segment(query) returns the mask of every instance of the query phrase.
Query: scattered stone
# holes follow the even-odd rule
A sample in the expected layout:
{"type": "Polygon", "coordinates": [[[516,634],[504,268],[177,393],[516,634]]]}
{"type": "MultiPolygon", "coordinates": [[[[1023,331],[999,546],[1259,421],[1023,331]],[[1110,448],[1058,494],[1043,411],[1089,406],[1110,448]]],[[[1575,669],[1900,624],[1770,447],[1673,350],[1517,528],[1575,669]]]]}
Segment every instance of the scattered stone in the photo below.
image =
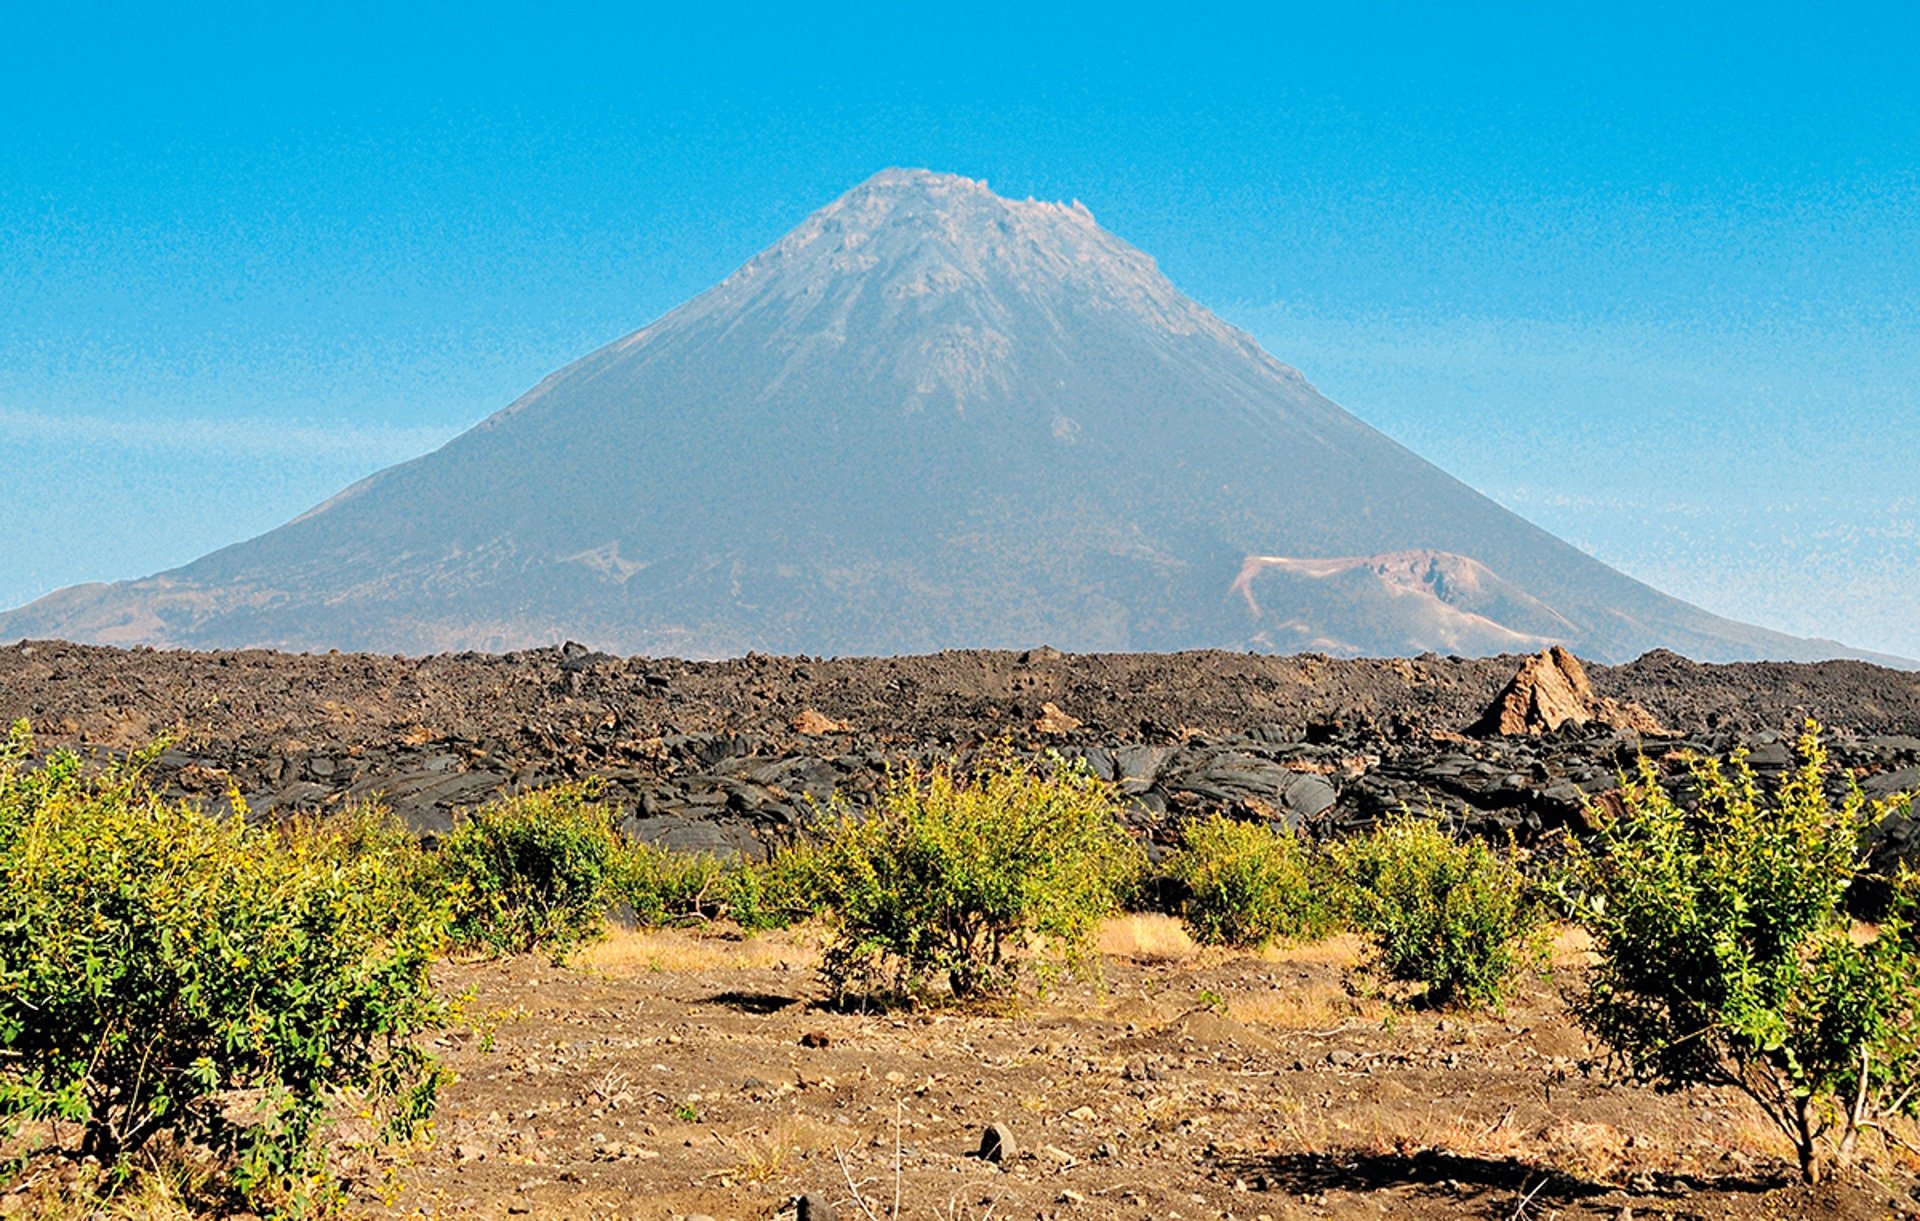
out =
{"type": "Polygon", "coordinates": [[[791,726],[794,731],[804,736],[823,736],[833,734],[851,732],[851,726],[847,721],[832,719],[809,705],[793,718],[791,726]]]}
{"type": "Polygon", "coordinates": [[[997,1122],[988,1125],[983,1132],[977,1155],[980,1159],[996,1164],[1003,1164],[1019,1156],[1019,1147],[1009,1126],[997,1122]]]}
{"type": "Polygon", "coordinates": [[[1035,732],[1048,736],[1065,736],[1082,727],[1082,721],[1066,713],[1049,700],[1043,703],[1040,717],[1035,721],[1033,727],[1035,732]]]}
{"type": "Polygon", "coordinates": [[[812,1049],[821,1049],[828,1048],[831,1043],[830,1036],[824,1032],[818,1031],[808,1031],[800,1037],[799,1042],[801,1046],[812,1049]]]}
{"type": "Polygon", "coordinates": [[[837,1213],[827,1196],[820,1194],[810,1193],[798,1197],[796,1201],[796,1221],[837,1221],[837,1213]]]}

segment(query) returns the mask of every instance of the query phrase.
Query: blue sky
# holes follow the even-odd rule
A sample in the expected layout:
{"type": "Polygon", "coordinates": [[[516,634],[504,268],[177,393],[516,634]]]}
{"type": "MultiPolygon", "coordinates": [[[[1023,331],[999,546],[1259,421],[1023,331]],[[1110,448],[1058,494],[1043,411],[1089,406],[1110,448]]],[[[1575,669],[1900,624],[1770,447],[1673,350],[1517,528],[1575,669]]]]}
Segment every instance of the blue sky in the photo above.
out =
{"type": "Polygon", "coordinates": [[[882,166],[916,164],[985,178],[1002,194],[1083,200],[1101,222],[1154,255],[1171,277],[1351,409],[1489,494],[1633,574],[1723,613],[1920,658],[1920,72],[1920,5],[1331,5],[1048,10],[1045,6],[726,8],[690,15],[631,5],[14,5],[0,12],[0,293],[0,605],[71,582],[145,575],[278,524],[363,474],[439,444],[570,359],[643,324],[724,275],[815,208],[882,166]]]}

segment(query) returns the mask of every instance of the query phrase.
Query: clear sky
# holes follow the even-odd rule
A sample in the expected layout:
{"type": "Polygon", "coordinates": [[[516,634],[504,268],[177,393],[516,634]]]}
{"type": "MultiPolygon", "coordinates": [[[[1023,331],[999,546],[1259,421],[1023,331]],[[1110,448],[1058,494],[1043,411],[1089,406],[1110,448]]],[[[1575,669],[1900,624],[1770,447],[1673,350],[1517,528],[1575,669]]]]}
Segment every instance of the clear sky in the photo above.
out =
{"type": "Polygon", "coordinates": [[[141,576],[274,526],[377,467],[423,452],[503,405],[555,367],[641,325],[729,272],[813,209],[888,164],[983,176],[1001,194],[1084,201],[1104,225],[1155,255],[1176,284],[1255,336],[1348,408],[1509,506],[1629,572],[1719,612],[1920,658],[1920,4],[1746,4],[1079,6],[731,6],[410,4],[56,5],[17,1],[0,12],[0,605],[77,581],[141,576]]]}

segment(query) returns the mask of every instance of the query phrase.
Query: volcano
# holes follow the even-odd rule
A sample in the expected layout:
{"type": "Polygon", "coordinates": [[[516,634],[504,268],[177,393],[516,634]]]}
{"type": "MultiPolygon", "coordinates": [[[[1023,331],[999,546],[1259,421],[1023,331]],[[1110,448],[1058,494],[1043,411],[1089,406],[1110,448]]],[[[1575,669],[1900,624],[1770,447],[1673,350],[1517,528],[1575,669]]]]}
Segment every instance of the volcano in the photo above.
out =
{"type": "Polygon", "coordinates": [[[1590,659],[1619,660],[1662,646],[1705,660],[1859,655],[1719,617],[1634,581],[1515,516],[1344,411],[1243,334],[1176,290],[1148,256],[1100,227],[1084,206],[1001,198],[969,178],[889,169],[829,204],[728,278],[655,322],[570,365],[437,451],[379,472],[275,530],[148,579],[64,589],[0,618],[0,637],[47,636],[101,643],[405,652],[516,648],[576,638],[613,651],[702,657],[745,653],[882,654],[1046,643],[1073,650],[1164,650],[1217,646],[1339,654],[1500,653],[1564,644],[1590,659]]]}

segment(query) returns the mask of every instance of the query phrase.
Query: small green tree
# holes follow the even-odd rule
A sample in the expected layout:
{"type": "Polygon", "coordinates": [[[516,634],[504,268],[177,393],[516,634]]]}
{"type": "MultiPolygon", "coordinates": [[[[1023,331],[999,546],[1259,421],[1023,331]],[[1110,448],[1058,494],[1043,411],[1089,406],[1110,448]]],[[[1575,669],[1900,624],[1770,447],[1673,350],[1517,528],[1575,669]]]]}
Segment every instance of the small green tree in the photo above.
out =
{"type": "Polygon", "coordinates": [[[151,794],[139,774],[143,760],[92,775],[72,753],[55,754],[30,772],[20,766],[29,741],[18,725],[0,755],[0,1123],[52,1119],[79,1126],[81,1151],[123,1176],[133,1154],[160,1132],[204,1143],[227,1156],[228,1180],[265,1211],[300,1211],[332,1198],[319,1131],[328,1104],[343,1092],[357,1093],[389,1120],[389,1132],[409,1131],[430,1112],[442,1074],[411,1038],[443,1020],[426,972],[445,929],[443,914],[383,903],[385,862],[375,854],[339,861],[288,851],[268,832],[151,794]],[[237,1116],[221,1104],[238,1090],[256,1093],[251,1113],[237,1116]]]}
{"type": "Polygon", "coordinates": [[[1510,995],[1520,968],[1541,956],[1544,918],[1528,882],[1510,856],[1481,840],[1451,837],[1434,818],[1404,815],[1385,822],[1368,835],[1335,846],[1332,854],[1345,882],[1345,896],[1353,923],[1373,938],[1375,967],[1390,979],[1424,985],[1423,1003],[1432,1006],[1498,1006],[1510,995]]]}
{"type": "Polygon", "coordinates": [[[954,997],[969,998],[1015,986],[1021,947],[1040,950],[1043,966],[1072,968],[1084,964],[1097,923],[1112,911],[1143,873],[1144,853],[1120,825],[1115,792],[1080,765],[1056,760],[1045,774],[1022,762],[1004,759],[987,764],[969,778],[948,767],[890,777],[874,810],[864,819],[842,810],[809,864],[813,885],[834,926],[822,970],[826,979],[843,996],[856,988],[920,995],[931,976],[945,975],[954,997]]]}
{"type": "Polygon", "coordinates": [[[1608,1047],[1624,1073],[1670,1091],[1707,1083],[1745,1092],[1793,1145],[1806,1180],[1820,1179],[1829,1154],[1843,1164],[1853,1159],[1859,1136],[1894,1114],[1914,1114],[1920,1089],[1920,964],[1913,933],[1914,896],[1910,879],[1896,885],[1892,914],[1876,931],[1857,931],[1846,913],[1847,892],[1860,879],[1864,832],[1885,812],[1852,789],[1837,806],[1828,796],[1828,757],[1812,721],[1798,741],[1798,766],[1773,793],[1764,793],[1742,751],[1729,760],[1691,759],[1692,808],[1676,799],[1647,760],[1622,787],[1624,812],[1602,822],[1592,844],[1570,864],[1568,905],[1594,937],[1597,958],[1574,1005],[1581,1022],[1608,1047]]]}
{"type": "Polygon", "coordinates": [[[1309,845],[1293,832],[1217,814],[1188,824],[1182,833],[1181,848],[1165,862],[1166,874],[1185,890],[1182,915],[1198,941],[1253,948],[1277,938],[1313,939],[1325,936],[1338,922],[1330,872],[1309,845]]]}
{"type": "Polygon", "coordinates": [[[570,783],[524,793],[484,806],[461,821],[444,842],[439,856],[454,899],[452,933],[459,943],[507,954],[544,951],[558,958],[602,933],[620,867],[620,847],[613,832],[611,810],[596,800],[597,790],[590,784],[570,783]]]}

